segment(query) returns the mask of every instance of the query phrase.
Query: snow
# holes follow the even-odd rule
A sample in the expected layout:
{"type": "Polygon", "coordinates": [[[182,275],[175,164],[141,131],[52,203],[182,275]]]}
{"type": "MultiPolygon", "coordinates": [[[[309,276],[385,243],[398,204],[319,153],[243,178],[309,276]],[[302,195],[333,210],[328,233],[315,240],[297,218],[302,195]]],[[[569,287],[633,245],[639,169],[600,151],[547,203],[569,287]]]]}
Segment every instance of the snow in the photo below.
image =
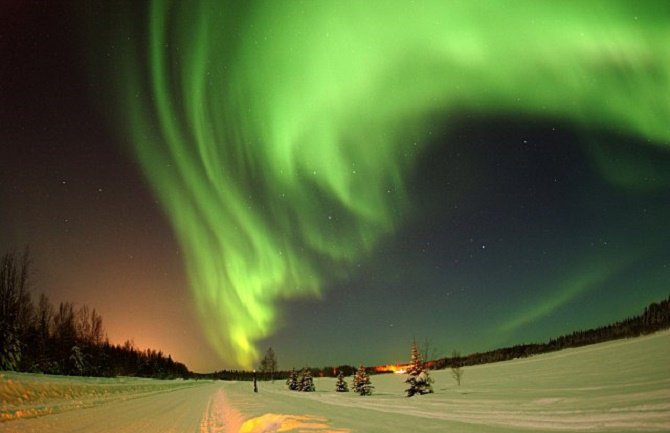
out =
{"type": "Polygon", "coordinates": [[[670,431],[670,330],[648,336],[616,341],[506,362],[464,368],[462,385],[458,388],[449,370],[433,371],[435,393],[409,398],[405,397],[405,376],[393,374],[370,376],[375,389],[372,396],[335,392],[335,378],[315,378],[316,393],[288,392],[283,381],[259,382],[259,392],[254,394],[251,382],[183,381],[165,381],[129,378],[110,379],[61,377],[3,372],[0,376],[0,432],[129,432],[181,432],[218,433],[300,432],[304,433],[401,432],[603,432],[670,431]]]}

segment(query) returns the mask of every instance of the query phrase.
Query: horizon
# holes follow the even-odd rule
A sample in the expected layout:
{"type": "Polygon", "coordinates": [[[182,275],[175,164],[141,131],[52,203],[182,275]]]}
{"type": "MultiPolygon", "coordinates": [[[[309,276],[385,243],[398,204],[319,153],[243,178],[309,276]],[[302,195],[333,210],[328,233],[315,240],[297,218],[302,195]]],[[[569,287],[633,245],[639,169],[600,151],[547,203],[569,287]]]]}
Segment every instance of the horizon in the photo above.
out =
{"type": "MultiPolygon", "coordinates": [[[[651,303],[637,314],[592,328],[586,329],[575,329],[565,334],[553,336],[543,341],[525,342],[510,346],[492,348],[477,352],[450,354],[440,355],[424,359],[423,351],[425,347],[420,342],[414,341],[418,348],[426,368],[431,370],[435,369],[435,362],[442,360],[464,359],[497,351],[512,349],[518,346],[548,346],[551,341],[581,333],[599,330],[622,323],[635,318],[641,317],[649,305],[656,304],[660,302],[670,302],[670,294],[668,297],[651,303]]],[[[592,342],[587,343],[563,346],[553,349],[545,349],[529,355],[515,356],[490,361],[478,362],[468,365],[472,366],[505,361],[548,353],[560,350],[571,349],[628,338],[634,338],[661,332],[669,328],[662,327],[652,332],[644,332],[639,335],[631,336],[627,335],[611,338],[596,339],[592,342]]],[[[394,367],[403,367],[411,364],[409,354],[404,362],[394,363],[384,363],[376,365],[363,365],[368,370],[372,370],[378,374],[399,373],[394,367]]],[[[306,365],[301,367],[295,366],[288,368],[277,368],[273,373],[283,373],[303,368],[324,370],[328,368],[347,367],[357,368],[355,364],[343,364],[333,365],[329,364],[314,366],[306,365]]],[[[207,375],[227,370],[216,370],[208,372],[198,372],[188,369],[192,374],[207,375]]],[[[261,372],[254,367],[253,370],[237,370],[243,373],[261,372]]],[[[439,367],[436,369],[443,369],[447,367],[439,367]]]]}

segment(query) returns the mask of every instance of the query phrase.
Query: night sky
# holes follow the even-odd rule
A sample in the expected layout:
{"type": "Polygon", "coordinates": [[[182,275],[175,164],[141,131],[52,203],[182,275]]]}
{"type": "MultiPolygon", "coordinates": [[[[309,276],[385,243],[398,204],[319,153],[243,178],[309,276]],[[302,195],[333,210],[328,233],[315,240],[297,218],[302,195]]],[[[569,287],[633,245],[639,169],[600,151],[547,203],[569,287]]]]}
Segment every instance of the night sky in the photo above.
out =
{"type": "Polygon", "coordinates": [[[34,293],[45,292],[54,302],[71,301],[98,309],[112,343],[133,339],[139,347],[160,349],[197,371],[253,366],[269,345],[276,351],[280,368],[366,363],[372,365],[407,361],[412,339],[429,339],[440,357],[535,341],[623,319],[670,294],[670,25],[670,6],[665,2],[409,2],[405,5],[369,2],[261,2],[241,7],[204,2],[156,2],[16,2],[1,6],[0,125],[0,253],[31,247],[34,293]]]}

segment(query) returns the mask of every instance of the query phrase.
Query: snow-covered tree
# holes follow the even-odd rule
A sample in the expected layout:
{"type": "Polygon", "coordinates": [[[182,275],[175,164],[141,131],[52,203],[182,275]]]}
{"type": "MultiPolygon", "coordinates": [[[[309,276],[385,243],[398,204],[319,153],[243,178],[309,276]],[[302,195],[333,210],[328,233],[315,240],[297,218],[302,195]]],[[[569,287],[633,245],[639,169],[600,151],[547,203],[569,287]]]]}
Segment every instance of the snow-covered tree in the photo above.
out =
{"type": "Polygon", "coordinates": [[[21,259],[14,253],[5,254],[0,260],[0,370],[13,370],[18,368],[22,357],[22,343],[21,338],[27,329],[32,313],[32,304],[28,290],[29,257],[27,249],[21,259]]]}
{"type": "Polygon", "coordinates": [[[429,375],[425,368],[416,344],[415,340],[412,345],[410,366],[407,369],[408,376],[405,382],[409,384],[409,388],[406,390],[408,398],[417,394],[421,395],[433,392],[432,386],[433,380],[429,375]]]}
{"type": "Polygon", "coordinates": [[[293,368],[289,374],[289,376],[286,381],[287,387],[288,385],[289,390],[296,391],[299,389],[298,377],[297,373],[294,368],[293,368]]]}
{"type": "Polygon", "coordinates": [[[344,375],[342,371],[340,370],[337,377],[336,387],[336,391],[339,392],[348,392],[349,390],[347,382],[344,379],[344,375]]]}
{"type": "Polygon", "coordinates": [[[366,371],[364,366],[361,364],[354,377],[353,383],[353,387],[354,391],[364,396],[372,394],[372,390],[374,387],[371,383],[369,376],[366,371]]]}
{"type": "Polygon", "coordinates": [[[0,370],[13,370],[17,368],[21,359],[21,343],[19,339],[19,328],[2,320],[0,324],[0,370]]]}
{"type": "Polygon", "coordinates": [[[315,392],[315,387],[313,382],[313,378],[311,372],[307,367],[301,373],[301,377],[299,383],[299,390],[305,392],[315,392]]]}
{"type": "Polygon", "coordinates": [[[82,352],[81,348],[75,345],[71,349],[71,353],[69,357],[69,361],[71,366],[71,372],[77,375],[82,375],[87,371],[86,355],[82,352]]]}

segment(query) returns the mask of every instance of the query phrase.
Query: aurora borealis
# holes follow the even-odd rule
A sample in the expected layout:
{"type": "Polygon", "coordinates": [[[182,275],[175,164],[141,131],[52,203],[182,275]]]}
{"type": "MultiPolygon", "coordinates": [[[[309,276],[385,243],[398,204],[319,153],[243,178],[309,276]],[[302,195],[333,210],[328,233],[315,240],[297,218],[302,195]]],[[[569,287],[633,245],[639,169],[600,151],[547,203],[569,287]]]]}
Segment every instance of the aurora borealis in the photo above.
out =
{"type": "MultiPolygon", "coordinates": [[[[666,222],[670,214],[670,10],[665,2],[401,2],[255,2],[240,6],[209,1],[183,2],[154,0],[145,4],[95,5],[85,10],[74,1],[73,14],[81,19],[76,58],[85,81],[95,83],[91,103],[119,151],[137,159],[140,169],[127,167],[119,178],[145,176],[176,237],[190,295],[171,305],[195,304],[200,329],[224,366],[250,368],[269,344],[288,362],[316,364],[396,362],[407,350],[393,341],[429,337],[445,353],[454,348],[467,351],[544,338],[626,317],[647,303],[667,295],[670,257],[663,245],[670,237],[666,222]],[[346,354],[352,342],[368,347],[366,353],[346,354]]],[[[139,210],[160,221],[160,212],[139,210]]],[[[16,230],[29,232],[34,228],[18,223],[16,230]]]]}

